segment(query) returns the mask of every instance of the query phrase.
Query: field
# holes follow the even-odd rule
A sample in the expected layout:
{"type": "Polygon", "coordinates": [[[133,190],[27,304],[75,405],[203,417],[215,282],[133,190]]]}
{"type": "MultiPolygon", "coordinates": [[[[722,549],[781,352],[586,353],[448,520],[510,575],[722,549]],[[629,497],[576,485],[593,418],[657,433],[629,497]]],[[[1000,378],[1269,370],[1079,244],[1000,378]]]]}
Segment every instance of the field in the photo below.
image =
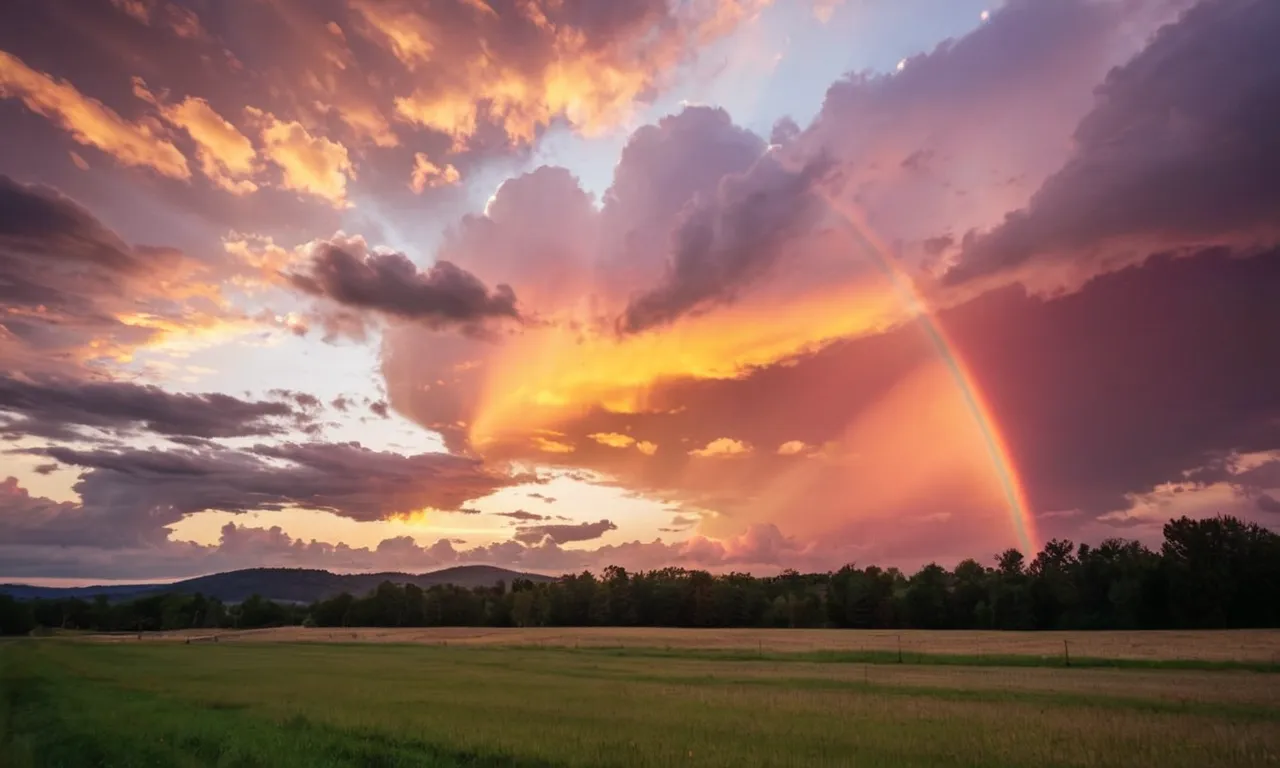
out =
{"type": "Polygon", "coordinates": [[[0,645],[0,765],[7,766],[619,766],[1230,766],[1280,765],[1280,676],[1274,667],[1280,632],[1062,634],[901,633],[905,663],[896,663],[898,633],[815,631],[752,632],[639,630],[311,630],[220,633],[217,642],[206,632],[19,641],[0,645]],[[1066,668],[1062,640],[1080,657],[1066,668]]]}

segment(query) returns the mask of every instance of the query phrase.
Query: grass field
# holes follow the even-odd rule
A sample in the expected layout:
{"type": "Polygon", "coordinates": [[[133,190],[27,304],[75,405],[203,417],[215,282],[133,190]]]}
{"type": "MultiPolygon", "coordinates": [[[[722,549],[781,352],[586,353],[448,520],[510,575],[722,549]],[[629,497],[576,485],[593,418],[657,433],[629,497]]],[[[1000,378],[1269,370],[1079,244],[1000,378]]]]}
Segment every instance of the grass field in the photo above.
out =
{"type": "Polygon", "coordinates": [[[967,665],[1045,666],[1052,665],[1101,666],[1280,669],[1280,630],[1088,632],[1023,632],[880,630],[865,631],[805,630],[618,628],[359,628],[345,629],[286,627],[246,631],[198,630],[163,633],[100,635],[90,637],[99,642],[212,642],[307,642],[410,643],[442,646],[594,649],[603,652],[624,651],[630,655],[725,657],[742,656],[835,661],[897,662],[900,651],[904,661],[916,663],[957,663],[967,665]]]}
{"type": "MultiPolygon", "coordinates": [[[[1150,669],[838,663],[810,661],[818,646],[794,653],[728,654],[727,649],[750,650],[747,635],[708,646],[709,636],[655,653],[654,635],[631,637],[637,648],[591,648],[589,631],[571,645],[533,647],[528,634],[507,633],[502,648],[491,634],[453,632],[451,645],[387,643],[247,642],[253,635],[236,635],[237,642],[96,642],[33,639],[0,645],[0,766],[765,766],[1280,766],[1280,674],[1228,669],[1150,669]]],[[[1254,642],[1275,648],[1276,633],[1259,633],[1254,642]]],[[[773,634],[757,633],[757,649],[773,634]]]]}

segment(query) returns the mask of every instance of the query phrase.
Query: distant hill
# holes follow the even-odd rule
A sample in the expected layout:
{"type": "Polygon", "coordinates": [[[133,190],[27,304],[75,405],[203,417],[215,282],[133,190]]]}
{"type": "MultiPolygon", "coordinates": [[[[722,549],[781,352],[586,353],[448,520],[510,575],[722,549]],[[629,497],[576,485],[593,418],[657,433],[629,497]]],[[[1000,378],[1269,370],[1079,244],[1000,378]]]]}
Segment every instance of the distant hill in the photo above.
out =
{"type": "Polygon", "coordinates": [[[434,585],[451,584],[463,587],[494,586],[499,580],[509,584],[518,577],[537,582],[555,581],[554,577],[483,565],[467,565],[421,574],[390,572],[366,574],[335,574],[327,571],[311,569],[255,568],[208,575],[167,584],[116,585],[63,588],[10,584],[0,585],[0,592],[21,599],[73,597],[88,599],[101,594],[113,600],[122,600],[150,593],[174,592],[199,593],[228,602],[239,602],[255,594],[277,601],[308,603],[346,592],[360,596],[372,591],[383,581],[427,587],[434,585]]]}

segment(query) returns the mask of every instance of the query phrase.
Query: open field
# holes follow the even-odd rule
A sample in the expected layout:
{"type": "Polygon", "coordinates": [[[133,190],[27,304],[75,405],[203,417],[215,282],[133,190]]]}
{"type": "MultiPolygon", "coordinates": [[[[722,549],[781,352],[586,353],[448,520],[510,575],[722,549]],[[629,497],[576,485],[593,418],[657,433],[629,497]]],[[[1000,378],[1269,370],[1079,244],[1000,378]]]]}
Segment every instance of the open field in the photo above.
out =
{"type": "MultiPolygon", "coordinates": [[[[285,627],[272,629],[239,631],[207,630],[142,634],[142,642],[208,640],[217,635],[219,642],[349,642],[501,647],[568,647],[586,649],[643,649],[675,652],[689,650],[783,654],[887,654],[895,658],[900,646],[906,658],[920,655],[964,657],[975,662],[987,656],[998,662],[1006,657],[1045,657],[1061,661],[1065,653],[1080,660],[1231,662],[1280,666],[1280,630],[1041,632],[881,630],[806,630],[619,628],[535,628],[513,629],[452,627],[440,628],[365,628],[353,629],[285,627]]],[[[139,635],[95,635],[96,640],[106,642],[137,642],[139,635]]]]}
{"type": "MultiPolygon", "coordinates": [[[[505,766],[512,768],[571,766],[1216,766],[1280,765],[1280,674],[1235,670],[1111,669],[815,663],[798,651],[787,659],[697,657],[713,633],[689,637],[691,655],[656,658],[644,651],[503,647],[455,629],[447,646],[397,643],[336,643],[250,643],[250,637],[281,640],[287,633],[240,634],[235,643],[23,641],[0,645],[0,766],[505,766]]],[[[751,633],[775,642],[774,633],[751,633]]]]}

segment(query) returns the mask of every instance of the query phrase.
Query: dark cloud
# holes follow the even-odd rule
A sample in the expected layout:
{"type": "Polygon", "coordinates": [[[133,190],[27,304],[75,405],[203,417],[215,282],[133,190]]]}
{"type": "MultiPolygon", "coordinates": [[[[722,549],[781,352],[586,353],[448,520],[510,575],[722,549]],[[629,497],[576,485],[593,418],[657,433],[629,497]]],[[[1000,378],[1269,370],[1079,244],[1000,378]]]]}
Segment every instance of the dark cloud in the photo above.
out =
{"type": "Polygon", "coordinates": [[[516,510],[511,512],[494,513],[500,516],[511,518],[520,521],[541,521],[549,519],[545,516],[523,510],[516,510]]]}
{"type": "Polygon", "coordinates": [[[370,411],[379,417],[384,419],[389,418],[388,404],[384,401],[379,400],[369,404],[370,411]]]}
{"type": "Polygon", "coordinates": [[[945,277],[953,284],[1012,269],[1033,261],[1058,257],[1082,275],[1141,257],[1161,248],[1194,248],[1212,244],[1265,245],[1280,239],[1280,152],[1276,151],[1275,126],[1280,123],[1280,60],[1274,54],[1274,40],[1280,32],[1280,6],[1269,0],[1205,0],[1163,29],[1139,56],[1111,73],[1097,91],[1097,104],[1075,130],[1073,157],[1037,191],[1026,208],[1009,214],[1001,225],[986,233],[966,236],[960,261],[945,277]]]}
{"type": "Polygon", "coordinates": [[[526,495],[530,498],[540,499],[548,504],[552,504],[556,502],[556,498],[544,495],[538,492],[533,492],[526,495]]]}
{"type": "Polygon", "coordinates": [[[1280,252],[1239,259],[1216,251],[1182,259],[1159,258],[1147,265],[1096,279],[1078,293],[1052,301],[1038,301],[1017,292],[993,294],[945,316],[949,332],[962,349],[1013,450],[1015,461],[1038,510],[1077,508],[1101,512],[1127,506],[1126,494],[1146,492],[1232,454],[1280,449],[1280,363],[1280,305],[1271,298],[1280,293],[1280,252]]]}
{"type": "Polygon", "coordinates": [[[10,371],[57,371],[64,375],[82,375],[85,363],[122,358],[165,333],[165,327],[212,328],[235,315],[219,304],[214,267],[170,248],[128,245],[79,204],[49,187],[23,184],[0,175],[0,303],[8,310],[0,319],[0,355],[6,359],[10,371]]]}
{"type": "Polygon", "coordinates": [[[1273,497],[1267,494],[1261,494],[1256,498],[1255,502],[1258,509],[1264,512],[1271,513],[1280,514],[1280,501],[1273,497]]]}
{"type": "Polygon", "coordinates": [[[513,538],[517,541],[526,544],[537,544],[548,540],[556,544],[594,540],[601,537],[606,533],[617,529],[616,525],[607,519],[592,523],[570,524],[556,524],[529,526],[518,529],[513,538]]]}
{"type": "Polygon", "coordinates": [[[247,401],[222,393],[190,394],[169,393],[157,387],[110,381],[81,381],[50,377],[27,379],[0,376],[0,434],[11,436],[31,435],[59,439],[75,439],[81,435],[76,428],[85,427],[122,434],[144,430],[163,435],[205,438],[239,437],[280,433],[292,426],[305,426],[310,417],[283,401],[247,401]]]}
{"type": "Polygon", "coordinates": [[[508,285],[498,285],[492,292],[475,276],[447,261],[437,262],[422,272],[402,253],[369,252],[360,239],[342,242],[323,242],[316,245],[306,271],[290,275],[291,283],[304,293],[325,298],[352,309],[375,311],[393,317],[413,321],[434,329],[451,327],[470,328],[495,318],[519,318],[515,294],[508,285]]]}
{"type": "Polygon", "coordinates": [[[922,242],[923,248],[926,253],[931,256],[937,256],[953,246],[955,241],[953,237],[949,235],[944,235],[928,238],[922,242]]]}
{"type": "Polygon", "coordinates": [[[734,124],[724,109],[693,106],[634,131],[619,157],[610,187],[604,193],[599,219],[601,245],[598,257],[604,278],[610,281],[610,291],[625,299],[640,285],[652,285],[660,279],[669,260],[672,242],[686,208],[701,198],[713,199],[724,177],[747,172],[765,153],[766,143],[755,134],[734,124]]]}
{"type": "Polygon", "coordinates": [[[621,331],[633,333],[671,322],[680,316],[719,303],[731,302],[741,288],[764,274],[780,256],[785,246],[817,223],[825,207],[812,188],[831,167],[826,160],[812,161],[799,170],[788,169],[772,155],[765,155],[747,173],[723,178],[713,198],[698,200],[687,208],[672,240],[671,255],[659,285],[631,299],[618,325],[621,331]]]}
{"type": "Polygon", "coordinates": [[[0,512],[0,524],[14,531],[3,539],[16,543],[26,538],[101,546],[120,546],[161,542],[168,536],[166,528],[189,514],[209,510],[237,513],[295,507],[325,511],[361,521],[381,520],[426,509],[455,510],[467,502],[524,479],[491,472],[476,460],[445,454],[404,455],[370,450],[357,444],[287,443],[238,451],[213,445],[179,450],[96,449],[82,450],[58,446],[30,451],[83,471],[74,487],[82,502],[46,508],[43,522],[36,526],[18,509],[0,512]]]}

